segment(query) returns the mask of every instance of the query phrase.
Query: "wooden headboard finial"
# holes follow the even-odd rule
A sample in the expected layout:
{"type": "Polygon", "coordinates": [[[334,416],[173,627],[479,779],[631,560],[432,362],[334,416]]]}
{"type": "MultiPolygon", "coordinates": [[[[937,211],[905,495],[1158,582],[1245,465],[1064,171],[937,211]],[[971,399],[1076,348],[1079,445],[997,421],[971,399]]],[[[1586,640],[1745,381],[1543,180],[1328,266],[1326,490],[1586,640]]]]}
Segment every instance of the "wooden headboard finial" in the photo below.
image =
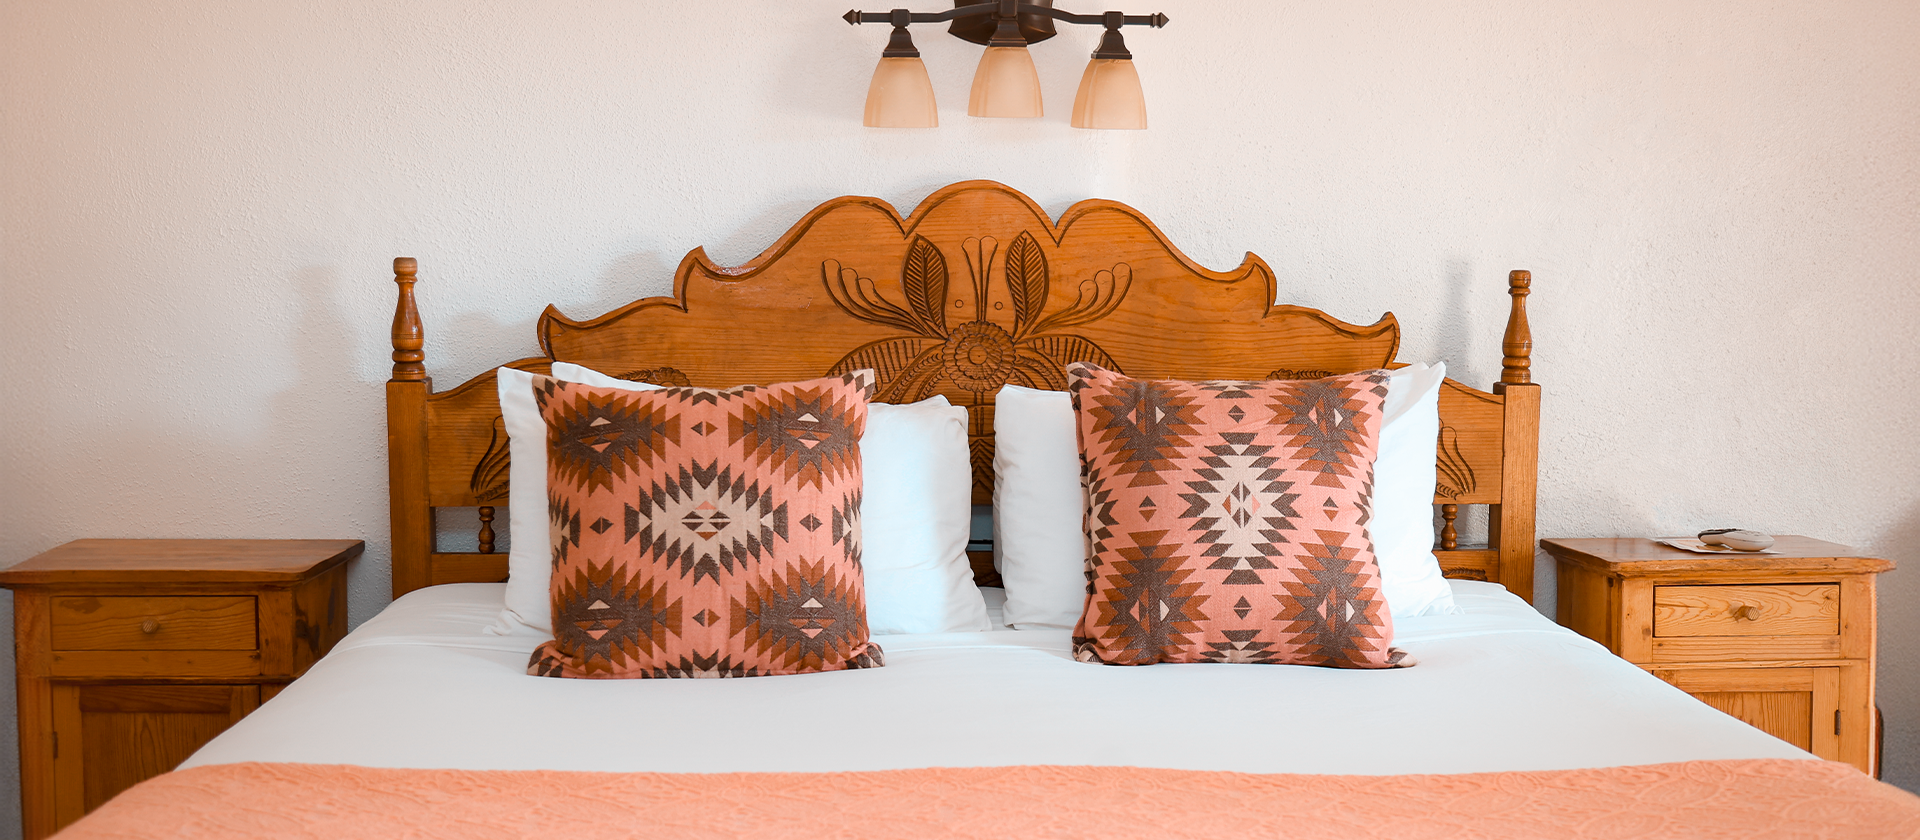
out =
{"type": "Polygon", "coordinates": [[[427,378],[424,363],[424,332],[414,294],[414,285],[417,281],[417,262],[415,258],[399,257],[394,260],[395,281],[400,289],[392,329],[393,360],[392,381],[423,381],[427,378]]]}
{"type": "Polygon", "coordinates": [[[1500,382],[1504,384],[1531,384],[1530,359],[1532,344],[1525,303],[1526,296],[1530,294],[1531,275],[1528,270],[1514,270],[1509,273],[1509,293],[1512,301],[1509,320],[1503,339],[1503,368],[1500,382]]]}

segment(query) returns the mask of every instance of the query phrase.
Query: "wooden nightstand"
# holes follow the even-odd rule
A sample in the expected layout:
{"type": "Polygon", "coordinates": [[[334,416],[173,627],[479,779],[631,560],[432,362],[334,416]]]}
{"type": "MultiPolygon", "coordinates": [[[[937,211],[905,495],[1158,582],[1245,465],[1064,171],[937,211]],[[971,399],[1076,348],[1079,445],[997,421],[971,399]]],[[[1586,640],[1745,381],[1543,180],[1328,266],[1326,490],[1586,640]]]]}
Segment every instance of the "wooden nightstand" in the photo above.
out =
{"type": "Polygon", "coordinates": [[[346,562],[364,550],[358,540],[78,540],[0,571],[0,586],[13,588],[23,817],[26,838],[46,837],[133,784],[172,769],[209,740],[272,696],[326,653],[347,631],[346,562]]]}
{"type": "Polygon", "coordinates": [[[1893,562],[1864,556],[1849,547],[1798,536],[1779,536],[1771,554],[1709,555],[1681,551],[1640,538],[1550,539],[1540,543],[1558,562],[1558,621],[1714,707],[1826,759],[1848,762],[1868,773],[1874,768],[1875,575],[1893,568],[1893,562]]]}

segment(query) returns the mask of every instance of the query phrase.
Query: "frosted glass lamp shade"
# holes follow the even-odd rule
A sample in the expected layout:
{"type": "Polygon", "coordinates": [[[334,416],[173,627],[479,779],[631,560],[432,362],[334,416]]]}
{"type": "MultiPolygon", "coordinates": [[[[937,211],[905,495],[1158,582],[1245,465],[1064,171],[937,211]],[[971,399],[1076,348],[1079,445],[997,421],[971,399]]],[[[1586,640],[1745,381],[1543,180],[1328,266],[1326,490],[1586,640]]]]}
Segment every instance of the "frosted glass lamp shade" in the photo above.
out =
{"type": "Polygon", "coordinates": [[[864,112],[864,125],[870,127],[930,128],[938,126],[937,107],[929,76],[922,60],[916,57],[883,57],[879,61],[871,81],[864,112]]]}
{"type": "Polygon", "coordinates": [[[1023,46],[988,46],[977,68],[972,84],[968,115],[979,117],[1038,118],[1043,114],[1040,86],[1036,69],[1028,50],[1023,46]]]}
{"type": "Polygon", "coordinates": [[[1071,125],[1076,128],[1093,129],[1143,129],[1147,127],[1146,109],[1138,74],[1131,60],[1094,58],[1088,64],[1079,86],[1072,112],[1071,125]]]}

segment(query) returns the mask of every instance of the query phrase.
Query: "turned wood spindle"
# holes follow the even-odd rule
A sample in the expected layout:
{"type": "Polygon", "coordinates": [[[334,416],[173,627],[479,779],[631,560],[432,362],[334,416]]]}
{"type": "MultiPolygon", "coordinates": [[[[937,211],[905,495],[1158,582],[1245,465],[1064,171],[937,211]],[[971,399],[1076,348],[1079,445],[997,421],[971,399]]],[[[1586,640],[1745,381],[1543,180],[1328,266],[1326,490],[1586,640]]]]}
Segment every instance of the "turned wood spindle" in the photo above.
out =
{"type": "Polygon", "coordinates": [[[399,257],[394,260],[395,281],[399,286],[399,295],[392,327],[393,364],[392,381],[424,381],[427,377],[424,365],[424,332],[414,295],[414,285],[417,281],[417,262],[415,258],[399,257]]]}
{"type": "Polygon", "coordinates": [[[1510,271],[1509,284],[1511,307],[1509,321],[1503,337],[1503,366],[1500,382],[1504,384],[1531,384],[1530,363],[1532,341],[1527,315],[1525,299],[1530,293],[1531,272],[1524,270],[1510,271]]]}
{"type": "Polygon", "coordinates": [[[1441,506],[1443,525],[1440,536],[1441,548],[1445,550],[1452,550],[1458,548],[1458,535],[1456,527],[1456,522],[1458,514],[1458,504],[1446,504],[1441,506]]]}
{"type": "Polygon", "coordinates": [[[482,554],[490,554],[495,552],[495,532],[492,525],[495,518],[495,506],[480,506],[479,509],[480,526],[478,538],[478,552],[482,554]]]}

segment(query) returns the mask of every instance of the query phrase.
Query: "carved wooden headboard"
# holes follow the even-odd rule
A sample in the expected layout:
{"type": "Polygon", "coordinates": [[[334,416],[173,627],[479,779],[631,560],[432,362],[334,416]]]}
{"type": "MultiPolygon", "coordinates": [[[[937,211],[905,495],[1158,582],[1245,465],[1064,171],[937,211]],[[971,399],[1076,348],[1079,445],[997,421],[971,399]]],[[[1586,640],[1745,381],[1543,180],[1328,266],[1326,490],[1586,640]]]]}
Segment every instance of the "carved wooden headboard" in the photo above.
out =
{"type": "MultiPolygon", "coordinates": [[[[816,207],[762,254],[740,267],[718,267],[697,248],[675,270],[675,296],[643,299],[596,318],[577,322],[549,306],[537,324],[543,356],[511,362],[512,367],[543,371],[555,359],[575,362],[622,378],[706,387],[786,381],[863,368],[876,369],[882,401],[905,402],[942,394],[970,411],[975,503],[990,503],[994,395],[1004,383],[1063,390],[1063,365],[1086,360],[1138,377],[1196,379],[1309,378],[1394,364],[1400,329],[1391,313],[1366,326],[1349,325],[1313,309],[1275,304],[1274,273],[1254,254],[1232,271],[1216,272],[1192,263],[1142,214],[1114,201],[1083,200],[1054,221],[1030,198],[1001,184],[976,180],[943,187],[905,218],[879,198],[841,197],[816,207]]],[[[507,450],[492,370],[445,392],[433,393],[421,350],[423,330],[414,295],[415,260],[395,259],[399,298],[393,329],[393,378],[387,384],[395,596],[436,583],[504,580],[507,556],[495,551],[492,525],[506,500],[507,450]],[[434,510],[478,506],[481,524],[478,553],[438,552],[435,543],[434,510]]],[[[1438,554],[1448,575],[1497,581],[1531,601],[1539,391],[1529,377],[1530,339],[1524,305],[1531,277],[1515,270],[1508,281],[1512,302],[1501,381],[1488,393],[1448,379],[1440,398],[1439,480],[1435,500],[1443,512],[1438,554]],[[1487,547],[1459,547],[1453,525],[1460,505],[1491,505],[1487,547]]]]}

